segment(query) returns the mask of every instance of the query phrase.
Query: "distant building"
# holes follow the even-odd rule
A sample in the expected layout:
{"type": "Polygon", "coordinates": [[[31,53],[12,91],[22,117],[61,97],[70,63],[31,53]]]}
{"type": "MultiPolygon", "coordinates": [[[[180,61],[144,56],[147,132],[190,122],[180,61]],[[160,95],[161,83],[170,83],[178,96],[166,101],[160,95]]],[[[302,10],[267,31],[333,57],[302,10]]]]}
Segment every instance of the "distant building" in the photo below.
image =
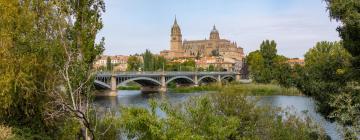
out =
{"type": "Polygon", "coordinates": [[[113,70],[116,71],[126,71],[127,67],[127,64],[128,56],[118,55],[114,56],[110,56],[105,55],[101,56],[100,55],[99,59],[97,59],[94,65],[95,70],[96,69],[105,68],[107,64],[107,58],[110,57],[112,66],[113,66],[113,70]]]}
{"type": "Polygon", "coordinates": [[[196,59],[196,64],[198,68],[206,69],[210,67],[211,65],[215,67],[217,69],[221,71],[240,71],[240,70],[242,66],[241,63],[243,63],[239,60],[232,58],[220,56],[214,57],[216,56],[211,56],[209,57],[202,57],[201,59],[197,60],[196,59]]]}
{"type": "Polygon", "coordinates": [[[294,67],[293,66],[297,64],[301,66],[304,66],[305,64],[304,59],[296,58],[291,58],[286,61],[290,64],[290,66],[294,67]]]}
{"type": "Polygon", "coordinates": [[[160,52],[160,55],[168,59],[183,58],[194,58],[201,59],[197,62],[203,67],[211,65],[210,64],[225,68],[227,70],[235,70],[235,64],[241,62],[244,56],[243,48],[238,46],[236,42],[232,42],[225,39],[221,39],[218,31],[214,25],[210,33],[210,39],[198,40],[182,40],[182,35],[180,27],[177,22],[176,17],[174,23],[171,29],[170,50],[165,50],[160,52]]]}

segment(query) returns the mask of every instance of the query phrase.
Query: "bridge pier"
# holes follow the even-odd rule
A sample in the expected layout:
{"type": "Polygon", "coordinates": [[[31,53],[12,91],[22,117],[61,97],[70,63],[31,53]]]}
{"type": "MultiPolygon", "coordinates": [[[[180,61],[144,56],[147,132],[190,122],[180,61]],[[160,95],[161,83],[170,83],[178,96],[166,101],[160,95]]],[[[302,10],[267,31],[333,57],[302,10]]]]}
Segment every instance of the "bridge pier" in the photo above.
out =
{"type": "Polygon", "coordinates": [[[161,77],[161,85],[159,89],[159,92],[166,92],[167,91],[167,87],[166,82],[165,74],[162,74],[161,77]]]}
{"type": "Polygon", "coordinates": [[[105,92],[102,94],[98,94],[98,96],[117,96],[117,85],[116,76],[112,75],[111,77],[110,84],[110,91],[105,92]]]}
{"type": "Polygon", "coordinates": [[[198,83],[198,76],[197,73],[194,77],[194,85],[195,87],[199,86],[198,83]]]}
{"type": "Polygon", "coordinates": [[[117,96],[117,85],[116,78],[113,74],[111,77],[111,91],[108,96],[117,96]]]}
{"type": "Polygon", "coordinates": [[[237,73],[235,78],[236,82],[239,82],[241,80],[241,76],[240,73],[237,73]]]}
{"type": "Polygon", "coordinates": [[[221,76],[222,75],[218,75],[217,78],[217,83],[220,87],[222,85],[221,76]]]}

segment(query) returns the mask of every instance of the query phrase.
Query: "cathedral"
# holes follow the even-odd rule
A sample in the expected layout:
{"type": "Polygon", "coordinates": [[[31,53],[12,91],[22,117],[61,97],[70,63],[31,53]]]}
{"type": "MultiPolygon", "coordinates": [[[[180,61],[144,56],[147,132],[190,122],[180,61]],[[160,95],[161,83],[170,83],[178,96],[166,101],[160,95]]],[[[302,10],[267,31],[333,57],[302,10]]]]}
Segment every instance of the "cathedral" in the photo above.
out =
{"type": "Polygon", "coordinates": [[[226,57],[231,58],[235,60],[241,61],[244,56],[243,48],[237,46],[237,43],[233,42],[226,39],[221,39],[218,31],[214,25],[212,30],[211,30],[209,39],[199,40],[182,40],[182,36],[180,27],[177,22],[176,17],[174,23],[171,29],[170,50],[165,50],[160,52],[160,56],[161,55],[168,59],[181,58],[193,58],[216,57],[226,57]]]}

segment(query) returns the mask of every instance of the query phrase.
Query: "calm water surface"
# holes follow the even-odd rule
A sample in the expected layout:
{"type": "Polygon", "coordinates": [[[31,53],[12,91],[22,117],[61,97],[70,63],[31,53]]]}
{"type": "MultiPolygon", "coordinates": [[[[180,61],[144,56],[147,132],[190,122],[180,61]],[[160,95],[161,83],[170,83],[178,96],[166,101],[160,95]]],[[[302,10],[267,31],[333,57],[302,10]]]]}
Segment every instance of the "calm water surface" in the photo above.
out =
{"type": "MultiPolygon", "coordinates": [[[[310,98],[301,96],[265,96],[260,98],[260,104],[266,104],[270,105],[274,107],[280,107],[284,109],[288,109],[292,113],[300,116],[304,116],[304,112],[316,122],[322,126],[330,137],[335,140],[341,139],[340,134],[337,130],[337,124],[329,122],[323,118],[320,114],[316,113],[314,101],[310,98]]],[[[167,100],[172,103],[179,103],[184,101],[188,98],[192,96],[199,96],[207,93],[206,92],[190,93],[167,93],[163,94],[159,93],[149,94],[143,94],[139,91],[120,90],[117,97],[97,97],[95,100],[95,104],[101,107],[114,110],[119,109],[119,105],[129,106],[133,106],[149,108],[148,100],[150,99],[163,100],[167,100]]],[[[158,114],[163,115],[161,111],[158,111],[158,114]]]]}

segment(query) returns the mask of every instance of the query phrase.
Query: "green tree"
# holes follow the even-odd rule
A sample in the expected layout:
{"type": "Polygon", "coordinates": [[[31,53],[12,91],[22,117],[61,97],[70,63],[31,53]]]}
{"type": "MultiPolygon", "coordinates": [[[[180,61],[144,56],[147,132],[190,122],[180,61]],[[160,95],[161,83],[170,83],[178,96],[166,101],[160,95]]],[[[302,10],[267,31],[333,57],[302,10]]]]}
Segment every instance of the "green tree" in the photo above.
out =
{"type": "Polygon", "coordinates": [[[268,40],[266,40],[262,42],[260,46],[260,52],[264,59],[265,67],[271,69],[273,66],[274,60],[277,55],[277,51],[276,46],[277,46],[274,40],[270,41],[268,40]]]}
{"type": "Polygon", "coordinates": [[[138,71],[139,69],[140,67],[141,69],[142,64],[141,60],[136,56],[131,56],[128,58],[127,65],[127,70],[130,71],[138,71]]]}
{"type": "Polygon", "coordinates": [[[260,46],[260,50],[250,53],[247,59],[248,62],[251,75],[254,80],[259,83],[269,83],[273,80],[275,79],[275,73],[274,75],[276,65],[275,64],[275,60],[277,57],[276,43],[273,41],[266,40],[262,42],[260,46]]]}
{"type": "MultiPolygon", "coordinates": [[[[54,137],[65,121],[74,120],[80,125],[81,129],[76,132],[82,132],[83,138],[87,137],[88,133],[93,134],[92,125],[90,124],[87,116],[93,82],[92,65],[95,59],[103,50],[103,41],[99,44],[95,44],[95,38],[97,33],[102,27],[100,16],[104,9],[104,4],[102,0],[94,1],[90,0],[64,1],[50,1],[28,0],[21,1],[5,0],[0,0],[1,34],[1,49],[0,54],[2,57],[0,64],[1,77],[0,84],[3,88],[0,92],[0,121],[10,126],[20,127],[20,129],[27,132],[35,133],[33,139],[47,139],[46,135],[54,137]]],[[[30,136],[25,138],[32,139],[30,136]]]]}
{"type": "Polygon", "coordinates": [[[62,21],[57,18],[50,16],[56,12],[50,9],[58,5],[52,2],[25,0],[27,1],[0,0],[0,61],[0,86],[2,87],[0,91],[0,123],[21,129],[26,128],[31,130],[31,134],[36,135],[45,139],[49,136],[54,136],[53,131],[56,131],[56,122],[50,120],[46,121],[48,111],[52,107],[46,106],[50,99],[49,95],[56,87],[55,85],[61,84],[56,66],[62,58],[62,53],[56,45],[59,43],[55,34],[59,33],[61,29],[55,27],[62,21]]]}
{"type": "Polygon", "coordinates": [[[274,62],[275,66],[274,71],[273,73],[276,80],[279,84],[281,86],[287,88],[291,88],[289,87],[294,86],[293,77],[293,73],[294,73],[292,68],[291,67],[289,63],[287,63],[288,58],[284,57],[286,56],[281,56],[279,55],[275,57],[274,62]]]}
{"type": "Polygon", "coordinates": [[[215,66],[211,64],[210,64],[208,68],[208,71],[215,71],[215,66]]]}
{"type": "Polygon", "coordinates": [[[355,139],[359,137],[360,127],[359,121],[360,119],[358,113],[360,109],[360,100],[359,91],[353,87],[358,87],[358,82],[360,78],[360,2],[356,0],[325,0],[328,6],[331,18],[341,22],[340,26],[337,29],[341,38],[342,38],[344,48],[352,55],[352,64],[350,73],[351,75],[351,80],[356,82],[347,82],[352,84],[350,84],[350,91],[345,91],[334,97],[334,102],[330,103],[335,110],[333,113],[332,118],[334,118],[344,125],[346,130],[345,134],[348,139],[355,139]],[[348,129],[348,125],[352,125],[352,128],[348,129]]]}
{"type": "Polygon", "coordinates": [[[162,56],[155,56],[154,59],[154,70],[157,71],[161,70],[162,71],[163,69],[166,70],[167,60],[167,59],[162,56]]]}
{"type": "Polygon", "coordinates": [[[264,78],[264,69],[265,71],[264,59],[260,52],[261,51],[255,51],[253,52],[252,52],[248,55],[246,61],[247,59],[247,64],[249,65],[249,69],[251,73],[251,76],[253,80],[259,83],[267,83],[271,81],[269,80],[264,78]]]}
{"type": "Polygon", "coordinates": [[[318,102],[318,108],[321,113],[327,116],[334,110],[329,104],[331,96],[339,93],[345,90],[349,76],[347,75],[351,57],[349,53],[343,48],[341,42],[318,42],[316,46],[308,51],[305,55],[305,65],[302,77],[306,80],[302,80],[303,84],[298,88],[305,94],[315,98],[318,102]]]}
{"type": "Polygon", "coordinates": [[[111,57],[107,57],[106,67],[107,71],[112,71],[112,68],[111,57]]]}
{"type": "Polygon", "coordinates": [[[143,54],[144,66],[144,71],[153,71],[154,69],[154,57],[152,53],[148,50],[146,49],[145,53],[143,54]]]}
{"type": "Polygon", "coordinates": [[[62,25],[66,32],[65,33],[61,32],[59,35],[62,42],[59,44],[65,53],[64,54],[65,59],[58,67],[60,70],[60,74],[63,81],[64,89],[58,93],[53,94],[53,100],[55,100],[53,106],[62,106],[65,108],[56,110],[52,113],[60,112],[69,117],[67,119],[75,120],[79,125],[80,129],[78,132],[81,137],[85,139],[89,137],[95,140],[95,131],[89,116],[93,93],[93,83],[94,77],[93,64],[95,60],[104,50],[104,37],[99,44],[95,44],[95,39],[99,31],[103,26],[101,16],[104,11],[105,13],[105,6],[103,0],[78,0],[74,1],[70,0],[71,1],[63,1],[59,2],[59,9],[63,11],[57,17],[63,17],[66,24],[62,25]]]}
{"type": "Polygon", "coordinates": [[[341,22],[342,24],[337,29],[342,39],[344,48],[353,56],[352,65],[353,71],[352,73],[354,78],[359,79],[360,77],[360,2],[356,0],[325,0],[327,3],[331,18],[341,22]]]}

